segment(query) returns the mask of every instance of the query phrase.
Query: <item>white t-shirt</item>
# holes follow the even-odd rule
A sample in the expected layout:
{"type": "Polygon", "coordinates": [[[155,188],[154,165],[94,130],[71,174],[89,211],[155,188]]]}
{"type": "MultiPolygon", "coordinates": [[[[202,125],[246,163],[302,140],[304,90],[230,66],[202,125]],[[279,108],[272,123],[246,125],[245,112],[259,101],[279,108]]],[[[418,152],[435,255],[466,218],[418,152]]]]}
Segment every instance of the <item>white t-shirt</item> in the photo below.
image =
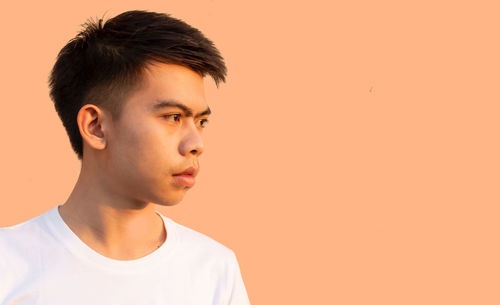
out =
{"type": "Polygon", "coordinates": [[[167,239],[157,250],[139,259],[123,261],[111,259],[100,254],[89,247],[75,235],[62,219],[57,206],[43,214],[22,223],[6,228],[0,228],[0,305],[161,305],[249,305],[249,301],[235,254],[232,250],[203,234],[179,224],[157,212],[162,217],[167,233],[167,239]]]}

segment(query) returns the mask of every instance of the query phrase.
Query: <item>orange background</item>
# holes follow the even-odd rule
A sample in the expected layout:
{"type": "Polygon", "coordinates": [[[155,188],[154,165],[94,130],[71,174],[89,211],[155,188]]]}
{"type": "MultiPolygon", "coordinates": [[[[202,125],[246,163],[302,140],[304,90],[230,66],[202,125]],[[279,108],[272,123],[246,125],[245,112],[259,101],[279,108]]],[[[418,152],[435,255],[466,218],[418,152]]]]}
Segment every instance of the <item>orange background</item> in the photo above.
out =
{"type": "Polygon", "coordinates": [[[47,78],[58,52],[88,17],[114,16],[128,9],[143,9],[169,13],[202,30],[220,48],[229,68],[228,82],[218,89],[207,79],[209,103],[214,112],[208,129],[197,184],[180,204],[159,210],[178,222],[206,234],[236,251],[251,304],[500,304],[499,191],[500,176],[499,115],[500,82],[499,6],[490,1],[140,1],[45,1],[37,3],[16,1],[1,5],[0,34],[1,85],[0,156],[2,195],[0,226],[11,225],[40,214],[65,201],[78,177],[79,163],[48,95],[47,78]]]}

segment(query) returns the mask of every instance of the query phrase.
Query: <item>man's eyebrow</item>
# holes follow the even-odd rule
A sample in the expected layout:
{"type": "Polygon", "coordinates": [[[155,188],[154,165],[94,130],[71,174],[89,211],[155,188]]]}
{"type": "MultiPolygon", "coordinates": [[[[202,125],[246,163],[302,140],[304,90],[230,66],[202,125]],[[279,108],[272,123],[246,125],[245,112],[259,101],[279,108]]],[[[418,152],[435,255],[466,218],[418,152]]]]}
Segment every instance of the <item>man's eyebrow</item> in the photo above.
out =
{"type": "MultiPolygon", "coordinates": [[[[168,107],[175,107],[179,108],[183,110],[186,116],[193,116],[193,111],[185,105],[174,100],[161,100],[151,106],[153,111],[156,111],[163,108],[168,107]]],[[[195,118],[198,117],[211,114],[211,110],[208,106],[207,109],[202,112],[195,115],[195,118]]]]}

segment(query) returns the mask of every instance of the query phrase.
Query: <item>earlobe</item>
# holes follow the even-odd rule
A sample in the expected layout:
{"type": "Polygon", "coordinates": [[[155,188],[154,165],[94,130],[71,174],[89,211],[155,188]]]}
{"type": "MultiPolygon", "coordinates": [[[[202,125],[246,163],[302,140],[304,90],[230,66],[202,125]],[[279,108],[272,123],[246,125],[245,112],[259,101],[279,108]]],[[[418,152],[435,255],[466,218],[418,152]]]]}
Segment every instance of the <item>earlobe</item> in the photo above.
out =
{"type": "Polygon", "coordinates": [[[106,143],[105,132],[103,124],[103,119],[104,115],[102,110],[95,105],[87,104],[82,107],[79,111],[77,118],[77,122],[79,129],[83,142],[85,142],[91,147],[98,150],[102,150],[106,147],[106,143]]]}

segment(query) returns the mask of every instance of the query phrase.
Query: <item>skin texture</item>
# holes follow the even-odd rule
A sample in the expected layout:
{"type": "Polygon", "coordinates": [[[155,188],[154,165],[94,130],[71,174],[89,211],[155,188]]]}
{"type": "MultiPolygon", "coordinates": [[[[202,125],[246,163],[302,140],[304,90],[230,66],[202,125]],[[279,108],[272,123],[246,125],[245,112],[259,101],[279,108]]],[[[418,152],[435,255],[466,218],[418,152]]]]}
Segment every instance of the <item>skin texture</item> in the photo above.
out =
{"type": "Polygon", "coordinates": [[[79,178],[69,198],[59,209],[62,218],[75,234],[92,249],[107,257],[120,260],[137,259],[154,251],[167,237],[160,217],[155,212],[154,203],[162,205],[173,205],[180,202],[190,187],[180,183],[172,176],[190,167],[199,168],[199,158],[203,150],[203,130],[207,122],[208,115],[196,116],[207,109],[202,76],[187,68],[178,65],[154,63],[145,71],[142,85],[125,100],[121,117],[114,121],[109,112],[95,105],[87,104],[81,108],[77,118],[84,145],[82,166],[79,178]],[[190,110],[191,116],[178,107],[153,108],[160,101],[176,102],[182,104],[190,110]]]}

